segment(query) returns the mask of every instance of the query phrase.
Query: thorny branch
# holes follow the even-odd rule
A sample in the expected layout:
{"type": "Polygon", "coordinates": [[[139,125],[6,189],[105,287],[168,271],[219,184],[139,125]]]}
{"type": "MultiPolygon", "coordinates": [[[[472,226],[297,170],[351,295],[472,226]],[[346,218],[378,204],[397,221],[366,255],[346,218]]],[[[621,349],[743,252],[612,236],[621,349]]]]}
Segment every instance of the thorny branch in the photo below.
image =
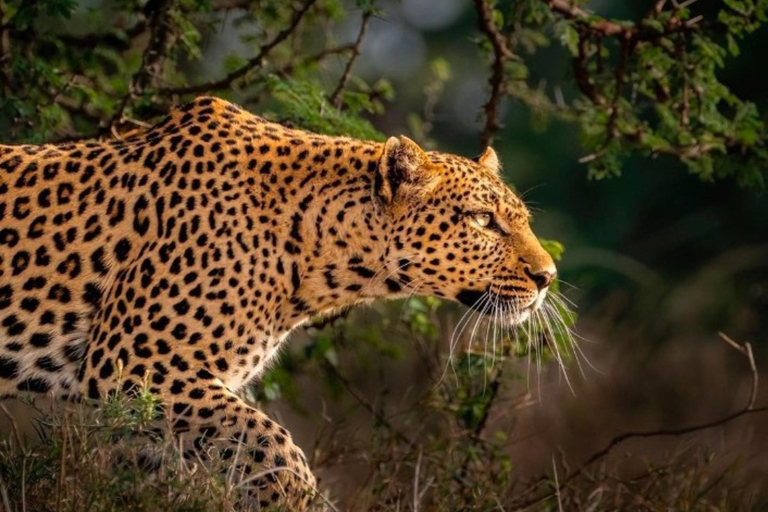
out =
{"type": "Polygon", "coordinates": [[[318,0],[307,0],[299,9],[295,10],[289,25],[260,47],[258,53],[253,57],[244,65],[227,75],[221,79],[195,85],[179,87],[172,87],[161,89],[159,92],[166,95],[180,95],[207,92],[213,90],[223,89],[229,87],[232,83],[246,75],[251,70],[261,66],[266,58],[273,49],[288,38],[295,30],[306,13],[318,0]]]}
{"type": "Polygon", "coordinates": [[[345,87],[349,79],[353,65],[360,53],[360,48],[373,12],[368,9],[363,15],[360,29],[356,39],[351,48],[352,53],[346,64],[340,79],[336,87],[329,97],[329,102],[338,108],[341,106],[341,94],[345,87]]]}
{"type": "MultiPolygon", "coordinates": [[[[619,115],[619,102],[622,96],[624,86],[626,79],[628,61],[634,47],[635,41],[625,36],[620,40],[620,48],[619,61],[615,71],[615,92],[610,104],[609,117],[606,128],[606,138],[599,150],[578,160],[581,163],[585,163],[600,157],[610,144],[620,136],[617,126],[617,122],[619,115]]],[[[595,102],[598,104],[603,104],[605,100],[600,97],[595,98],[601,101],[595,102]]],[[[581,50],[582,41],[580,40],[579,46],[581,50]]]]}
{"type": "Polygon", "coordinates": [[[493,10],[488,0],[474,0],[475,7],[477,12],[479,29],[487,38],[492,46],[493,56],[492,71],[488,81],[491,88],[489,99],[484,106],[485,116],[485,124],[481,138],[481,149],[492,144],[495,132],[500,128],[498,117],[500,104],[502,97],[505,79],[504,69],[506,62],[515,57],[493,19],[493,10]]]}
{"type": "MultiPolygon", "coordinates": [[[[612,142],[622,139],[644,146],[648,144],[648,135],[642,125],[634,129],[619,126],[619,101],[630,73],[629,64],[642,43],[654,44],[664,37],[674,45],[675,59],[685,62],[685,48],[690,34],[708,31],[723,32],[729,29],[721,20],[704,21],[702,15],[688,19],[680,13],[697,0],[675,1],[655,0],[645,20],[656,20],[655,24],[624,22],[593,16],[572,0],[541,0],[557,18],[571,20],[578,36],[577,53],[573,60],[574,79],[579,89],[595,106],[607,108],[608,119],[605,125],[605,138],[597,150],[583,157],[579,161],[584,164],[604,157],[612,142]],[[610,104],[596,85],[596,79],[603,74],[603,40],[607,36],[617,40],[620,47],[620,54],[612,85],[615,92],[610,104]],[[589,68],[591,58],[595,58],[597,73],[592,73],[589,68]],[[670,15],[661,18],[663,11],[670,15]]],[[[699,142],[694,138],[691,144],[677,143],[668,146],[654,145],[651,151],[654,155],[667,154],[685,161],[697,160],[717,148],[723,148],[729,153],[743,153],[750,145],[739,138],[724,136],[719,144],[699,142]]],[[[687,130],[690,125],[689,111],[692,94],[696,92],[688,82],[688,73],[683,73],[680,106],[675,109],[680,115],[680,126],[687,130]]],[[[663,104],[669,99],[669,94],[657,83],[660,96],[656,102],[663,104]]]]}
{"type": "MultiPolygon", "coordinates": [[[[675,16],[671,17],[660,32],[656,30],[639,27],[633,24],[604,19],[592,19],[589,13],[585,11],[576,4],[565,0],[541,0],[552,12],[560,15],[567,19],[575,20],[582,26],[586,27],[592,33],[599,33],[605,36],[619,36],[636,40],[653,40],[676,33],[696,31],[703,29],[720,29],[724,28],[719,22],[699,23],[700,19],[694,18],[684,22],[675,16]]],[[[666,2],[657,2],[652,12],[652,16],[658,16],[666,2]]]]}
{"type": "Polygon", "coordinates": [[[588,45],[589,39],[582,26],[579,30],[578,54],[577,58],[573,59],[573,65],[574,77],[578,86],[585,95],[596,105],[601,105],[605,103],[605,99],[601,94],[597,92],[595,85],[587,67],[588,53],[588,45]]]}
{"type": "Polygon", "coordinates": [[[116,111],[102,131],[102,135],[111,133],[116,127],[122,123],[125,111],[132,100],[137,96],[145,93],[147,89],[153,87],[162,72],[163,65],[174,40],[174,33],[170,18],[170,13],[174,0],[152,0],[146,4],[144,11],[149,20],[149,41],[142,56],[142,62],[138,71],[133,76],[129,85],[127,94],[121,100],[116,111]]]}
{"type": "Polygon", "coordinates": [[[291,74],[297,67],[302,67],[321,62],[328,57],[345,53],[352,50],[354,46],[354,43],[350,43],[324,49],[299,61],[292,59],[279,68],[273,71],[275,74],[287,76],[291,74]]]}

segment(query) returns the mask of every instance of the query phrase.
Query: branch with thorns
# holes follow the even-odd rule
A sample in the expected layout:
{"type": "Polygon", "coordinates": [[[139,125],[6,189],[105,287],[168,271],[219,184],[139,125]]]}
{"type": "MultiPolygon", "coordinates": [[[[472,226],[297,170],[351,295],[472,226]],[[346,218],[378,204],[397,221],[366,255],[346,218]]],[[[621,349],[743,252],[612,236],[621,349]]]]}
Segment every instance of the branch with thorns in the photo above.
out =
{"type": "Polygon", "coordinates": [[[175,0],[154,0],[147,3],[144,10],[149,19],[149,41],[142,55],[141,65],[130,81],[127,94],[121,99],[115,112],[106,124],[101,130],[100,135],[117,135],[116,129],[126,120],[124,114],[133,99],[142,94],[149,88],[153,87],[161,74],[163,66],[174,40],[174,31],[170,19],[170,13],[175,0]]]}
{"type": "Polygon", "coordinates": [[[491,91],[488,100],[484,106],[485,122],[481,138],[481,147],[490,146],[493,142],[495,133],[500,129],[499,116],[499,110],[506,78],[504,70],[506,62],[516,57],[508,46],[507,40],[501,33],[493,18],[493,9],[488,0],[473,0],[477,12],[479,28],[491,44],[493,55],[491,74],[488,81],[491,91]]]}
{"type": "Polygon", "coordinates": [[[352,68],[356,60],[360,54],[361,45],[371,18],[373,14],[373,10],[367,10],[363,15],[359,31],[355,41],[351,47],[351,54],[347,62],[337,85],[329,97],[329,102],[337,108],[341,108],[341,95],[349,80],[352,68]]]}

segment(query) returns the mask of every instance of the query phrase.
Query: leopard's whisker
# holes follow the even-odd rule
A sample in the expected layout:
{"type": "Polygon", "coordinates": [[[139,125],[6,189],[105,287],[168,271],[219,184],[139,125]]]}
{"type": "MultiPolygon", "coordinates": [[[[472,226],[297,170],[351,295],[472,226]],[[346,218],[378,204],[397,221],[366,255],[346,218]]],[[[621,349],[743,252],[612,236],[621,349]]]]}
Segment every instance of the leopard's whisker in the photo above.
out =
{"type": "MultiPolygon", "coordinates": [[[[475,323],[471,332],[467,346],[467,352],[468,356],[471,354],[471,348],[474,342],[475,337],[478,326],[480,322],[484,321],[487,309],[491,306],[492,302],[492,298],[490,294],[487,294],[488,299],[483,306],[483,308],[480,313],[476,318],[475,323]]],[[[470,369],[471,357],[468,357],[467,358],[468,371],[470,369]]]]}
{"type": "Polygon", "coordinates": [[[538,312],[542,321],[543,327],[545,331],[549,336],[551,341],[549,345],[556,360],[560,368],[561,373],[569,388],[571,393],[575,395],[575,391],[572,384],[566,368],[564,359],[556,336],[550,324],[550,319],[546,316],[544,308],[540,308],[538,312]]]}
{"type": "Polygon", "coordinates": [[[547,319],[553,336],[557,333],[563,341],[563,345],[566,355],[573,357],[577,364],[582,375],[585,376],[584,370],[581,363],[578,352],[576,350],[576,345],[570,331],[564,323],[558,312],[554,309],[552,305],[545,302],[542,306],[542,313],[547,319]]]}
{"type": "MultiPolygon", "coordinates": [[[[567,334],[568,336],[576,357],[582,359],[592,370],[602,374],[603,372],[594,365],[583,350],[580,344],[582,342],[590,342],[592,341],[582,336],[577,332],[566,324],[562,315],[558,313],[556,317],[567,334]]],[[[561,303],[559,305],[568,315],[571,312],[561,303]]],[[[557,300],[556,295],[553,299],[557,300]]]]}
{"type": "Polygon", "coordinates": [[[530,318],[536,322],[531,328],[532,336],[535,336],[534,346],[536,351],[535,358],[537,377],[537,383],[539,398],[541,400],[541,384],[542,362],[544,350],[543,340],[540,336],[542,331],[540,319],[537,313],[533,312],[530,318]]]}
{"type": "Polygon", "coordinates": [[[564,294],[561,292],[550,290],[548,293],[548,299],[550,297],[559,301],[565,306],[566,302],[568,307],[563,308],[570,310],[570,308],[578,309],[578,306],[564,294]]]}
{"type": "Polygon", "coordinates": [[[438,381],[438,386],[443,380],[449,367],[453,370],[455,379],[457,378],[453,360],[454,358],[454,351],[459,339],[474,315],[477,314],[477,308],[482,305],[488,300],[488,295],[485,293],[476,300],[474,304],[465,311],[459,321],[455,326],[449,341],[449,354],[448,361],[442,375],[438,381]]]}

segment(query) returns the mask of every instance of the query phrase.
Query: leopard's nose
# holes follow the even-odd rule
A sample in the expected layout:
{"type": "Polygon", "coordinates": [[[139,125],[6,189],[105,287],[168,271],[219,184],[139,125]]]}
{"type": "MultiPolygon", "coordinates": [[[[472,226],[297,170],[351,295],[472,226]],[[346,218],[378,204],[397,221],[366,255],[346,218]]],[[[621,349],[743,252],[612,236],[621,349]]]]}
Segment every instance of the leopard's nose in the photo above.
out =
{"type": "Polygon", "coordinates": [[[545,270],[541,271],[533,272],[528,268],[526,266],[525,271],[526,275],[534,282],[539,290],[541,290],[549,286],[556,277],[556,271],[551,272],[545,270]]]}

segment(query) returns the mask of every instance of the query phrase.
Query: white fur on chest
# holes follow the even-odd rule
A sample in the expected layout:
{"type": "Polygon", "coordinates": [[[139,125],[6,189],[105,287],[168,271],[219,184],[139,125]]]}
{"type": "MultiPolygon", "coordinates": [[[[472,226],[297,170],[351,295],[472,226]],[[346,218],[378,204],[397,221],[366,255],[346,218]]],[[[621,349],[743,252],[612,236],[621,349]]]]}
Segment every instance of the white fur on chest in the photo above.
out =
{"type": "MultiPolygon", "coordinates": [[[[283,346],[289,333],[284,333],[278,337],[270,336],[266,337],[266,349],[263,349],[261,345],[253,353],[260,355],[259,361],[249,369],[239,371],[226,379],[225,384],[230,390],[236,391],[257,379],[262,375],[277,358],[276,357],[283,346]]],[[[249,357],[254,357],[250,354],[249,357]]]]}

